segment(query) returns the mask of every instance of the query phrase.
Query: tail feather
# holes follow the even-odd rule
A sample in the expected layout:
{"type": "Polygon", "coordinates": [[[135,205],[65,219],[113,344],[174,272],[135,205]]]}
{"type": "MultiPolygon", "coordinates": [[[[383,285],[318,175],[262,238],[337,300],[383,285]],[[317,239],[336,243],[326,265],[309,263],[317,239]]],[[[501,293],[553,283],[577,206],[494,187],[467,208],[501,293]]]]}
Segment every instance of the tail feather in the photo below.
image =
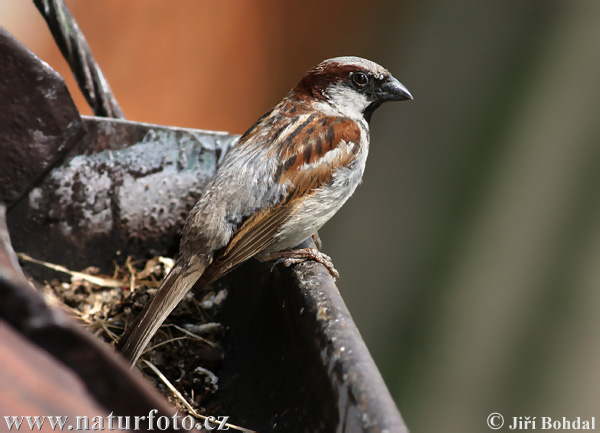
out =
{"type": "Polygon", "coordinates": [[[206,262],[201,260],[192,260],[189,266],[185,267],[177,263],[160,285],[156,294],[151,301],[137,317],[121,338],[116,349],[133,365],[142,353],[151,339],[167,317],[198,280],[206,267],[206,262]]]}

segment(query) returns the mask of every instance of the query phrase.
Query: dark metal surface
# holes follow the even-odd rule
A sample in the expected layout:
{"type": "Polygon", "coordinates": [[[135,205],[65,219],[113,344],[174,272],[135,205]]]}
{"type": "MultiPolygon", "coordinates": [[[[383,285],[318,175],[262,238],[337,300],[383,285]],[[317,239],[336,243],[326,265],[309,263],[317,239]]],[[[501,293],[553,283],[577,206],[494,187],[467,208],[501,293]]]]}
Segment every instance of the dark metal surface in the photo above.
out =
{"type": "Polygon", "coordinates": [[[325,268],[314,263],[297,266],[287,282],[290,295],[295,301],[290,300],[286,313],[295,318],[297,326],[291,329],[300,329],[299,333],[308,341],[315,342],[314,353],[319,353],[321,363],[316,365],[323,369],[322,374],[327,376],[329,385],[338,400],[333,404],[340,416],[335,431],[380,433],[407,432],[406,427],[378,370],[337,288],[325,268]]]}
{"type": "Polygon", "coordinates": [[[46,21],[57,44],[70,67],[83,94],[95,115],[105,117],[124,118],[124,114],[113,95],[108,83],[93,56],[85,38],[63,0],[32,0],[46,21]]]}
{"type": "Polygon", "coordinates": [[[290,269],[279,266],[271,273],[271,265],[251,261],[220,282],[228,288],[228,298],[219,319],[229,330],[226,337],[224,363],[219,373],[220,383],[217,396],[224,413],[235,413],[237,422],[262,432],[351,433],[405,433],[407,429],[329,273],[322,265],[312,262],[297,265],[290,269]]]}
{"type": "Polygon", "coordinates": [[[4,28],[0,27],[0,201],[10,206],[17,202],[31,187],[62,159],[84,133],[84,129],[79,114],[61,77],[8,33],[4,28]]]}
{"type": "Polygon", "coordinates": [[[122,260],[125,256],[144,257],[176,251],[179,232],[186,216],[215,170],[219,161],[236,138],[226,134],[176,128],[111,119],[83,117],[87,132],[77,149],[88,154],[75,155],[68,162],[52,171],[29,195],[10,211],[8,220],[15,249],[37,258],[61,263],[74,269],[80,269],[91,265],[106,269],[114,259],[122,260]],[[62,245],[58,251],[54,245],[62,245]]]}

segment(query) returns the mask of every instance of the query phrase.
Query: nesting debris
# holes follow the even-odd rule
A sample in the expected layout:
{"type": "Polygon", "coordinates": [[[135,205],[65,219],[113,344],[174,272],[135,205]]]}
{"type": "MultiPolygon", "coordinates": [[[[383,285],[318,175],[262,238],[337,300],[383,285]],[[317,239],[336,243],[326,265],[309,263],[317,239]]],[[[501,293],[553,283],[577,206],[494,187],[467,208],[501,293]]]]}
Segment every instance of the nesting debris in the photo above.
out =
{"type": "MultiPolygon", "coordinates": [[[[223,335],[223,328],[213,320],[227,294],[227,290],[214,287],[204,288],[200,296],[188,293],[159,330],[142,356],[138,365],[144,374],[179,412],[196,416],[203,413],[210,414],[218,411],[211,398],[218,388],[218,378],[216,374],[223,358],[221,339],[223,335]],[[170,390],[164,378],[174,386],[186,403],[170,390]],[[162,373],[158,376],[154,369],[162,373]]],[[[42,262],[25,255],[20,255],[21,260],[33,262],[70,275],[72,280],[68,283],[53,280],[44,284],[42,291],[48,303],[60,306],[71,316],[96,335],[114,346],[127,327],[150,300],[159,284],[173,265],[172,259],[156,257],[144,262],[136,262],[128,258],[122,266],[115,264],[113,275],[101,275],[96,268],[88,268],[80,272],[72,271],[58,265],[42,262]]]]}

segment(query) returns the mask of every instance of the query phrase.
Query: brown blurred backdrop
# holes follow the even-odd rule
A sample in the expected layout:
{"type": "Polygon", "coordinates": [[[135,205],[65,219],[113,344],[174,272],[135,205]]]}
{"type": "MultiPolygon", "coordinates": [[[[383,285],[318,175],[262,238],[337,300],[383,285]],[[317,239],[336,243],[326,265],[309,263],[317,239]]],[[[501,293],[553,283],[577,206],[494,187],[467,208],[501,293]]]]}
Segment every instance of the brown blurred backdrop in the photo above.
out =
{"type": "MultiPolygon", "coordinates": [[[[240,133],[279,100],[311,66],[328,57],[353,54],[366,57],[387,66],[414,94],[414,102],[384,106],[373,118],[371,152],[364,183],[345,207],[321,232],[325,247],[341,273],[340,289],[411,431],[487,432],[486,417],[493,411],[510,416],[599,416],[600,376],[600,160],[600,2],[579,0],[513,0],[501,2],[448,1],[265,1],[145,0],[104,2],[68,2],[127,117],[132,120],[240,133]]],[[[65,77],[81,112],[90,114],[42,19],[29,1],[8,0],[0,3],[0,23],[65,77]]]]}

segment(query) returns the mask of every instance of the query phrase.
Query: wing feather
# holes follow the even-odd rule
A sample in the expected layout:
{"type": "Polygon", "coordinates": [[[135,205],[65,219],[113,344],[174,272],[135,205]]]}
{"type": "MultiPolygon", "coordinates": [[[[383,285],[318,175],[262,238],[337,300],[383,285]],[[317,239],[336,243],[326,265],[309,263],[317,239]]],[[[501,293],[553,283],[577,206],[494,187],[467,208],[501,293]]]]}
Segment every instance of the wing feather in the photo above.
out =
{"type": "Polygon", "coordinates": [[[214,259],[207,272],[211,280],[215,280],[243,262],[265,249],[274,242],[276,234],[282,226],[297,210],[303,200],[330,182],[337,170],[350,166],[355,159],[360,147],[361,131],[357,123],[349,119],[324,116],[316,119],[311,116],[311,122],[299,121],[298,128],[289,128],[294,132],[285,137],[277,153],[279,163],[274,175],[274,181],[288,187],[287,195],[278,203],[251,216],[241,224],[226,247],[215,253],[214,259]]]}

